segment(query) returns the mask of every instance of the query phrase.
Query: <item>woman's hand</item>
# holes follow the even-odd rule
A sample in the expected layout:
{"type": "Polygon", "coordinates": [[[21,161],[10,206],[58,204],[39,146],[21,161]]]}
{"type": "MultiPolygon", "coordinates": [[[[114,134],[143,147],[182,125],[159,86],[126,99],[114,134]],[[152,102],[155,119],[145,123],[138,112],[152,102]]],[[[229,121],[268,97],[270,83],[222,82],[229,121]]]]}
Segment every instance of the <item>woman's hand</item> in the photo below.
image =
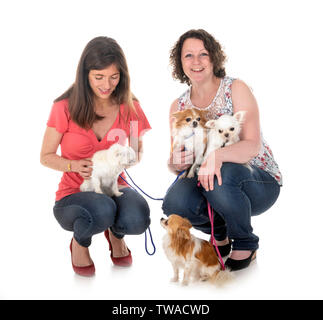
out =
{"type": "Polygon", "coordinates": [[[184,150],[184,146],[180,146],[182,147],[173,150],[168,161],[169,167],[174,171],[182,171],[187,169],[193,164],[194,160],[194,156],[193,152],[185,151],[184,150]]]}
{"type": "Polygon", "coordinates": [[[209,154],[209,155],[205,161],[202,164],[199,170],[198,175],[198,180],[207,192],[208,191],[212,191],[214,188],[214,176],[216,175],[218,182],[218,186],[222,185],[221,168],[223,163],[219,156],[217,156],[216,151],[216,150],[209,154]]]}
{"type": "Polygon", "coordinates": [[[76,172],[85,180],[86,180],[90,179],[92,171],[93,170],[91,166],[93,165],[93,163],[90,158],[89,160],[87,157],[87,159],[75,160],[71,160],[71,170],[72,172],[76,172]]]}

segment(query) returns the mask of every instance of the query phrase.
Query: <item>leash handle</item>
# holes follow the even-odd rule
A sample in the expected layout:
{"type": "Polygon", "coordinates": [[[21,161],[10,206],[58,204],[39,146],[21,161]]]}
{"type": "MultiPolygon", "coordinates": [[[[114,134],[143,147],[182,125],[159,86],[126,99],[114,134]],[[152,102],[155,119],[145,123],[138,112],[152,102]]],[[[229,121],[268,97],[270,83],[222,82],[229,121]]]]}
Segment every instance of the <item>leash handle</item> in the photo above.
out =
{"type": "Polygon", "coordinates": [[[151,256],[155,254],[156,250],[156,248],[154,244],[150,228],[149,226],[148,229],[151,241],[153,248],[153,252],[151,253],[148,251],[147,246],[147,235],[145,230],[145,249],[147,254],[151,256]]]}
{"type": "MultiPolygon", "coordinates": [[[[156,250],[156,248],[154,244],[150,228],[148,225],[148,229],[151,241],[153,248],[153,252],[151,253],[148,251],[147,246],[147,230],[145,230],[145,249],[147,254],[151,256],[155,254],[156,250]]],[[[120,175],[118,176],[131,188],[138,193],[138,191],[131,185],[120,175]]],[[[127,172],[126,172],[129,177],[131,180],[132,181],[131,177],[129,176],[127,172]]],[[[144,193],[140,188],[139,189],[144,193]]],[[[158,200],[160,199],[155,199],[158,200]]]]}

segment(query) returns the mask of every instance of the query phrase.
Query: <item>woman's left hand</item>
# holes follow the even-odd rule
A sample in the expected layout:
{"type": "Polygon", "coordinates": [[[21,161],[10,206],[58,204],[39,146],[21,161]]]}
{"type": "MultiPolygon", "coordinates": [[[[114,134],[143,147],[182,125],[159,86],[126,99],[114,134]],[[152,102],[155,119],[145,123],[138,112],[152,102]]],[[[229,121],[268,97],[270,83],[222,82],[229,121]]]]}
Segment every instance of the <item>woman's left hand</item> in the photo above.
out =
{"type": "Polygon", "coordinates": [[[207,192],[208,191],[212,191],[214,188],[214,176],[216,175],[219,187],[221,184],[222,186],[221,168],[223,163],[219,156],[216,155],[216,150],[209,154],[209,155],[205,161],[202,164],[199,170],[198,175],[198,180],[207,192]]]}

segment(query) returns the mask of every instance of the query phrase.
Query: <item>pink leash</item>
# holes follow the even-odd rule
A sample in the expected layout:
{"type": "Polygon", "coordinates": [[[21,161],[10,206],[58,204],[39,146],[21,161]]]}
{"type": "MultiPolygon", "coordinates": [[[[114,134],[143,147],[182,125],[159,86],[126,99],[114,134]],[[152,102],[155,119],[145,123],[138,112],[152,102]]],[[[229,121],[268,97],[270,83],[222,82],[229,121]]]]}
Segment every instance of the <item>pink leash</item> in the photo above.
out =
{"type": "Polygon", "coordinates": [[[225,270],[225,266],[221,255],[220,253],[214,237],[214,233],[213,224],[214,215],[213,208],[211,208],[210,204],[207,200],[208,210],[209,217],[211,224],[211,243],[216,249],[216,251],[218,255],[220,262],[222,270],[225,270]]]}
{"type": "MultiPolygon", "coordinates": [[[[221,255],[220,253],[214,237],[213,221],[214,217],[214,213],[213,209],[208,201],[207,200],[208,212],[208,213],[211,225],[211,244],[215,247],[218,257],[220,261],[222,271],[223,270],[225,270],[225,266],[221,255]]],[[[198,186],[200,186],[200,182],[198,182],[198,186]]]]}

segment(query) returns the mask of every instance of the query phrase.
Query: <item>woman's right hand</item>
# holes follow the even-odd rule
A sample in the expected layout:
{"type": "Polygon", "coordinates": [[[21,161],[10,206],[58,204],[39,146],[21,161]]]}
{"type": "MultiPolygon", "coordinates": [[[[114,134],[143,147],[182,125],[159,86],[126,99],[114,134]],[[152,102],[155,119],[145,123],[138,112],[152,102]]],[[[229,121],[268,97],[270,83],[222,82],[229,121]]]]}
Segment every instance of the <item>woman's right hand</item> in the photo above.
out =
{"type": "Polygon", "coordinates": [[[180,146],[182,147],[173,150],[168,161],[169,168],[173,171],[179,171],[179,172],[187,169],[193,164],[194,160],[194,156],[193,152],[188,151],[184,151],[184,146],[180,146]]]}
{"type": "Polygon", "coordinates": [[[93,161],[92,163],[91,159],[82,159],[80,160],[71,160],[71,170],[72,172],[76,172],[85,180],[86,180],[90,179],[93,168],[92,169],[93,161]]]}

